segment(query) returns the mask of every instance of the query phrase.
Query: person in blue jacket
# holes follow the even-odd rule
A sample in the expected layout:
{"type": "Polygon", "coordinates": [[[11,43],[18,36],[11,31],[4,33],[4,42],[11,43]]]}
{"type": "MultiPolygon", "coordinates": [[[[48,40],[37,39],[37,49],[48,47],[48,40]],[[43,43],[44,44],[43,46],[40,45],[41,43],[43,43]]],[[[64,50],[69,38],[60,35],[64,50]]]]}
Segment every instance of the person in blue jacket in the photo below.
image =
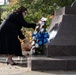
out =
{"type": "Polygon", "coordinates": [[[16,10],[10,13],[2,23],[0,26],[0,54],[7,54],[8,55],[7,59],[7,63],[11,64],[12,65],[16,65],[16,64],[12,59],[13,55],[18,56],[22,56],[22,53],[20,41],[19,42],[18,35],[20,39],[24,40],[25,38],[26,37],[22,34],[21,30],[22,26],[26,27],[27,28],[31,28],[35,29],[36,24],[32,23],[29,23],[25,21],[24,16],[26,15],[27,11],[28,10],[24,7],[22,6],[20,7],[16,10]]]}

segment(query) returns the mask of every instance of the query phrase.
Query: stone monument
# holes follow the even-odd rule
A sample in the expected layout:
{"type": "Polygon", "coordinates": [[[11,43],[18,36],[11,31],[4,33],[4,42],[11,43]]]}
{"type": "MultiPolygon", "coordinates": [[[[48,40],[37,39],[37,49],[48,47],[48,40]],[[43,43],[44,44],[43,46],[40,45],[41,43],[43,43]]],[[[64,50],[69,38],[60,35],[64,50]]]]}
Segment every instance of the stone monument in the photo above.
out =
{"type": "Polygon", "coordinates": [[[51,23],[47,30],[48,30],[49,35],[50,35],[49,41],[46,45],[45,43],[43,50],[44,50],[44,55],[42,56],[34,56],[30,58],[30,63],[29,61],[28,65],[31,69],[32,70],[76,70],[76,7],[62,7],[64,8],[60,8],[60,9],[55,11],[54,16],[54,18],[53,18],[51,23]]]}
{"type": "MultiPolygon", "coordinates": [[[[47,56],[76,56],[76,8],[74,7],[75,8],[71,7],[64,7],[60,9],[56,11],[55,10],[55,15],[53,19],[52,18],[52,22],[48,30],[48,31],[50,34],[51,35],[51,33],[54,29],[55,32],[57,29],[57,33],[53,39],[50,39],[50,43],[46,44],[48,45],[48,48],[45,44],[45,47],[47,47],[46,50],[46,52],[45,52],[47,56]],[[54,28],[55,26],[56,28],[54,28]],[[56,26],[57,24],[57,27],[56,26]]],[[[51,36],[49,36],[51,37],[53,36],[51,36]]]]}

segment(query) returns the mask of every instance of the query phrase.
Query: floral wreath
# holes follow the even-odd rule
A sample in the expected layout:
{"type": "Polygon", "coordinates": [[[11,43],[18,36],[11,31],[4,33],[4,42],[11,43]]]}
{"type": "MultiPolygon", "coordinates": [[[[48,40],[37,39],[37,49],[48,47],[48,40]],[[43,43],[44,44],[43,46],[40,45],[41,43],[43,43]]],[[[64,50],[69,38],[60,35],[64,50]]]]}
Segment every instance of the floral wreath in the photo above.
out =
{"type": "Polygon", "coordinates": [[[46,28],[45,23],[47,20],[47,18],[42,17],[38,22],[36,27],[32,35],[32,39],[33,37],[32,41],[31,46],[32,44],[31,53],[32,54],[34,54],[36,49],[40,47],[44,44],[48,42],[49,34],[47,32],[45,26],[46,28]]]}

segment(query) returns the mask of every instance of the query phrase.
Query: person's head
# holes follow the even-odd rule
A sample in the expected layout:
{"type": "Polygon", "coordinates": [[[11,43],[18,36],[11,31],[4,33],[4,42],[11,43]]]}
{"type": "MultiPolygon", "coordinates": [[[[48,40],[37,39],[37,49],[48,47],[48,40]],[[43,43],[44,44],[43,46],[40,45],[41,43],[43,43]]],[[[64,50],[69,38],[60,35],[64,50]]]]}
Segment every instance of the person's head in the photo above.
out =
{"type": "Polygon", "coordinates": [[[23,14],[23,16],[26,15],[27,11],[27,10],[24,6],[20,6],[17,10],[17,12],[19,12],[23,14]]]}

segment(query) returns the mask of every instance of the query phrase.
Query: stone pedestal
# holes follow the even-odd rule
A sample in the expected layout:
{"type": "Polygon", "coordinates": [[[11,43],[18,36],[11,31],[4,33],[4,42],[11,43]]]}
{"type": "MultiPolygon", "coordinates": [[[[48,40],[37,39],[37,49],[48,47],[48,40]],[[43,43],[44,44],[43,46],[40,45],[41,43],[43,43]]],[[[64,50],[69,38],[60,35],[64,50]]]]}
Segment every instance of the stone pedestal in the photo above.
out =
{"type": "Polygon", "coordinates": [[[29,60],[28,68],[29,68],[33,71],[58,71],[60,70],[63,71],[61,70],[66,71],[70,71],[74,70],[72,71],[76,70],[76,57],[64,57],[66,56],[62,57],[50,57],[50,58],[42,56],[37,56],[29,58],[30,62],[29,60]]]}

